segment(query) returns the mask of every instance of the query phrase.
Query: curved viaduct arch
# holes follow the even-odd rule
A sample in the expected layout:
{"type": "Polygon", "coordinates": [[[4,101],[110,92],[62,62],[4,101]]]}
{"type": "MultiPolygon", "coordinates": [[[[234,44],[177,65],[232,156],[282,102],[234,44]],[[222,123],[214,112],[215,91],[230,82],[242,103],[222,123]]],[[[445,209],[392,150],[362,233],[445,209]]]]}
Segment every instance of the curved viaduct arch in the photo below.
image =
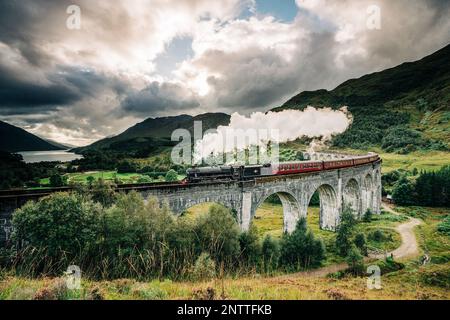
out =
{"type": "Polygon", "coordinates": [[[287,232],[291,232],[295,230],[296,223],[301,216],[301,212],[299,203],[296,197],[291,192],[287,191],[275,191],[264,195],[261,199],[255,206],[252,211],[251,221],[255,216],[257,210],[266,199],[273,195],[277,195],[282,203],[283,211],[283,231],[287,232]]]}
{"type": "Polygon", "coordinates": [[[361,212],[360,207],[360,202],[361,196],[360,187],[356,179],[355,178],[351,178],[347,183],[344,188],[343,191],[343,206],[350,206],[355,216],[357,217],[359,216],[361,212]]]}
{"type": "Polygon", "coordinates": [[[368,210],[366,209],[371,209],[372,211],[373,203],[373,181],[372,176],[369,172],[363,179],[362,188],[361,187],[362,197],[361,195],[362,201],[362,206],[361,210],[363,214],[368,210]]]}
{"type": "Polygon", "coordinates": [[[340,208],[337,193],[335,189],[329,184],[321,184],[309,197],[306,206],[308,206],[314,193],[319,191],[320,205],[320,214],[319,218],[320,224],[321,229],[326,230],[335,230],[337,226],[339,218],[340,212],[340,208]]]}

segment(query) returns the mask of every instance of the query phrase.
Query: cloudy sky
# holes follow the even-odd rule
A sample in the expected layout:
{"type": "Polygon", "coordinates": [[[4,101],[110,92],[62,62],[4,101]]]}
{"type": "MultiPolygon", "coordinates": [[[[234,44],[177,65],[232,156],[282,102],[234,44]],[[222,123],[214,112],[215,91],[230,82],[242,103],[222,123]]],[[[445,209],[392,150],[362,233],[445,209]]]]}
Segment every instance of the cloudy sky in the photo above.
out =
{"type": "Polygon", "coordinates": [[[148,117],[209,112],[238,112],[245,114],[277,106],[301,90],[332,89],[345,80],[421,58],[447,45],[450,41],[450,1],[444,0],[222,0],[70,0],[0,0],[0,119],[27,129],[44,137],[76,145],[84,145],[100,138],[120,132],[129,126],[148,117]],[[81,24],[74,30],[74,12],[67,9],[74,4],[80,9],[81,24]]]}

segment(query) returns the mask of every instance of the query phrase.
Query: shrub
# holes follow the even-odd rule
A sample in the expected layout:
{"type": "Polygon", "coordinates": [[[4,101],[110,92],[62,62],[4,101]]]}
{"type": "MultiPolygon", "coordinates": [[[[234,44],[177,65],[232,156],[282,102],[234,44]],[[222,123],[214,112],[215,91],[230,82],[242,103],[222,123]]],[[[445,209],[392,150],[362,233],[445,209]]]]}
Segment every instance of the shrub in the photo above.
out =
{"type": "Polygon", "coordinates": [[[450,270],[447,269],[449,268],[441,268],[434,270],[426,271],[420,274],[420,281],[424,284],[428,285],[435,286],[447,289],[450,289],[450,270]]]}
{"type": "Polygon", "coordinates": [[[443,221],[439,223],[437,229],[438,231],[447,235],[450,236],[450,215],[443,220],[443,221]]]}
{"type": "Polygon", "coordinates": [[[165,176],[165,181],[168,182],[173,182],[178,180],[178,175],[176,171],[172,169],[170,170],[169,170],[165,176]]]}
{"type": "Polygon", "coordinates": [[[135,173],[137,172],[137,168],[136,164],[128,160],[124,160],[120,162],[117,167],[117,172],[120,173],[135,173]]]}
{"type": "Polygon", "coordinates": [[[65,181],[62,176],[58,174],[55,174],[51,176],[49,180],[50,180],[50,186],[53,187],[61,187],[65,185],[65,181]]]}
{"type": "Polygon", "coordinates": [[[383,242],[389,240],[390,240],[390,236],[387,236],[383,231],[379,230],[375,230],[375,231],[369,233],[368,235],[368,239],[372,241],[379,242],[383,242]]]}
{"type": "Polygon", "coordinates": [[[146,300],[161,300],[166,299],[168,295],[167,292],[159,288],[154,286],[148,287],[144,285],[138,285],[133,288],[131,294],[135,297],[146,300]]]}
{"type": "Polygon", "coordinates": [[[370,208],[368,208],[364,214],[363,219],[363,221],[368,223],[372,221],[372,218],[373,214],[370,208]]]}
{"type": "Polygon", "coordinates": [[[15,231],[13,235],[14,240],[18,242],[23,242],[32,247],[41,248],[46,248],[46,253],[49,258],[58,259],[64,254],[72,257],[81,250],[92,248],[96,247],[100,225],[100,217],[102,213],[102,207],[90,201],[85,201],[78,194],[56,193],[42,199],[38,202],[29,202],[21,208],[17,210],[13,216],[12,223],[15,231]]]}
{"type": "Polygon", "coordinates": [[[240,251],[239,236],[240,231],[236,221],[233,218],[230,210],[220,205],[212,205],[207,214],[198,216],[196,220],[195,233],[197,236],[198,246],[202,252],[208,252],[215,261],[222,262],[226,260],[230,262],[238,256],[240,251]]]}
{"type": "Polygon", "coordinates": [[[347,263],[349,267],[349,271],[353,274],[355,275],[359,275],[363,274],[364,270],[364,260],[359,250],[355,245],[351,245],[348,251],[348,254],[346,258],[347,263]]]}
{"type": "Polygon", "coordinates": [[[301,218],[297,223],[296,228],[292,234],[285,234],[282,239],[281,252],[281,262],[284,267],[289,270],[299,270],[303,268],[307,268],[320,265],[325,256],[325,248],[323,242],[319,239],[315,239],[313,233],[306,227],[306,218],[301,218]]]}
{"type": "Polygon", "coordinates": [[[268,235],[264,238],[262,245],[261,251],[262,255],[262,261],[264,269],[264,272],[270,272],[278,267],[278,263],[281,255],[279,242],[271,237],[272,236],[268,235]]]}
{"type": "Polygon", "coordinates": [[[192,272],[192,276],[193,280],[209,280],[215,277],[216,273],[216,265],[214,261],[210,256],[209,254],[204,252],[197,259],[193,267],[192,272]]]}
{"type": "Polygon", "coordinates": [[[366,239],[364,234],[360,233],[356,235],[354,241],[355,246],[359,249],[362,255],[367,256],[368,252],[367,251],[366,239]]]}
{"type": "Polygon", "coordinates": [[[92,200],[101,204],[105,207],[109,207],[115,202],[116,198],[115,185],[109,182],[108,182],[101,178],[100,177],[97,181],[92,184],[88,194],[91,196],[92,200]]]}
{"type": "Polygon", "coordinates": [[[405,266],[404,264],[396,261],[391,257],[387,257],[384,261],[381,261],[376,264],[380,267],[381,274],[384,275],[389,273],[398,271],[403,269],[405,266]]]}
{"type": "Polygon", "coordinates": [[[247,267],[252,266],[256,266],[260,260],[261,256],[261,245],[259,241],[256,227],[252,224],[249,230],[241,233],[239,237],[240,249],[241,249],[240,260],[241,264],[247,267]]]}

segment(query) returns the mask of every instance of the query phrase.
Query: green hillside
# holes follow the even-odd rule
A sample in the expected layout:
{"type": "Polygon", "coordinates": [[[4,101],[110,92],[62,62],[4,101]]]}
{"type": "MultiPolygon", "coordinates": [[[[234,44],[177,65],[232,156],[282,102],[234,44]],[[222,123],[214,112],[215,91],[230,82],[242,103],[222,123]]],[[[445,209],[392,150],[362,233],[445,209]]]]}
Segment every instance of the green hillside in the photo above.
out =
{"type": "Polygon", "coordinates": [[[14,126],[0,120],[0,150],[9,152],[28,151],[42,151],[57,150],[68,149],[60,144],[53,143],[43,139],[24,130],[20,128],[14,126]]]}
{"type": "Polygon", "coordinates": [[[333,90],[305,91],[293,97],[280,107],[273,109],[277,111],[288,109],[302,109],[309,105],[316,107],[326,107],[339,108],[347,105],[354,117],[354,121],[350,129],[342,135],[336,137],[333,142],[336,147],[366,148],[372,146],[380,146],[387,151],[393,151],[401,153],[408,153],[419,149],[430,150],[446,150],[450,145],[450,44],[444,48],[418,61],[405,63],[393,68],[346,81],[333,90]]]}

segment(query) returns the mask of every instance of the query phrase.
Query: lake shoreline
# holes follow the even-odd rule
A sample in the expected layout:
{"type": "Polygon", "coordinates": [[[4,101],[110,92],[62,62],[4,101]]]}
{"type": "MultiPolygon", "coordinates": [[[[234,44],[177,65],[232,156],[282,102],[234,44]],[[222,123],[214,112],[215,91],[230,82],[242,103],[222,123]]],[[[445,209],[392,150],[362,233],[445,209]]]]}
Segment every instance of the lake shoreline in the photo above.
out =
{"type": "Polygon", "coordinates": [[[83,158],[83,156],[72,152],[71,153],[69,148],[65,150],[59,150],[37,151],[20,151],[16,153],[22,156],[25,163],[53,162],[70,162],[74,160],[81,159],[83,158]]]}

